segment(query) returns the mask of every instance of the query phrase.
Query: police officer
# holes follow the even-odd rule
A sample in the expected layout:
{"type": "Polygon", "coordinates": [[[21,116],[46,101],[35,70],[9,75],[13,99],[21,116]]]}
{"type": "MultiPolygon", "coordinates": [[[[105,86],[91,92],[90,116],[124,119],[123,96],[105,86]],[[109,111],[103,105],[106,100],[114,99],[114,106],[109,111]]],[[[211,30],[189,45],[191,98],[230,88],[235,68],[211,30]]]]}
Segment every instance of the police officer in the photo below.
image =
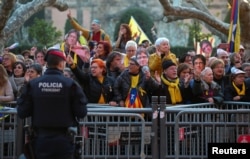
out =
{"type": "Polygon", "coordinates": [[[68,134],[68,129],[77,125],[77,118],[82,118],[86,116],[87,112],[86,103],[87,105],[87,99],[81,88],[71,79],[64,77],[63,73],[66,58],[62,51],[54,49],[47,51],[46,59],[48,68],[43,76],[32,80],[27,84],[21,96],[17,102],[18,106],[17,111],[20,118],[32,117],[32,126],[35,132],[34,143],[34,151],[36,159],[73,159],[74,146],[72,140],[68,134]]]}

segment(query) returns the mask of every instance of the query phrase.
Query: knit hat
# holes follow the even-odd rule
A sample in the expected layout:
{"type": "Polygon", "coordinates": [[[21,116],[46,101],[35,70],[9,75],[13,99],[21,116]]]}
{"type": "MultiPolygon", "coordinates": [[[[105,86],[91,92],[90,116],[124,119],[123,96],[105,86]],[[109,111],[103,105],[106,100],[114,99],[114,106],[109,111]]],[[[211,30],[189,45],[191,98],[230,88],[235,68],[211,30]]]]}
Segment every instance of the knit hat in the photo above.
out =
{"type": "Polygon", "coordinates": [[[162,67],[164,70],[170,67],[170,66],[174,66],[172,65],[176,66],[176,64],[171,60],[164,60],[162,63],[162,67]]]}
{"type": "Polygon", "coordinates": [[[133,56],[129,59],[134,62],[135,62],[135,64],[139,66],[140,65],[137,60],[136,56],[133,56]]]}
{"type": "Polygon", "coordinates": [[[92,24],[96,24],[100,25],[101,24],[99,20],[98,19],[94,19],[93,21],[92,19],[92,24]]]}
{"type": "Polygon", "coordinates": [[[231,70],[231,74],[236,75],[241,74],[245,74],[245,72],[235,67],[232,67],[231,70]]]}

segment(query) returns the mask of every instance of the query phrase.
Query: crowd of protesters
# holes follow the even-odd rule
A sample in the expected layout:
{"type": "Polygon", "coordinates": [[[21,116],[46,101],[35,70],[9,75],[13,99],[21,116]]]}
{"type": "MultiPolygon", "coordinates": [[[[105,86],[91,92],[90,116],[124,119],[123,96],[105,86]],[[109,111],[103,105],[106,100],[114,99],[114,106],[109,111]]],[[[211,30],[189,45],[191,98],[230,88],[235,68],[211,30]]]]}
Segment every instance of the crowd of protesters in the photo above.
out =
{"type": "MultiPolygon", "coordinates": [[[[244,48],[241,44],[239,51],[231,53],[222,48],[217,48],[215,56],[212,56],[212,46],[209,41],[204,40],[200,43],[201,53],[196,53],[193,49],[177,58],[175,54],[171,52],[170,41],[165,37],[158,37],[153,44],[149,45],[149,41],[145,40],[140,43],[132,40],[131,31],[127,24],[121,24],[117,39],[112,46],[108,35],[101,28],[100,20],[93,19],[90,30],[82,27],[73,19],[70,13],[68,15],[73,28],[66,34],[64,39],[57,49],[63,51],[67,63],[64,71],[64,75],[77,81],[87,96],[89,103],[108,104],[112,106],[139,108],[150,106],[151,96],[166,96],[166,104],[170,104],[174,105],[179,104],[206,103],[205,102],[220,104],[224,101],[231,101],[250,102],[250,63],[248,57],[244,55],[244,48]],[[80,38],[85,38],[84,42],[81,42],[80,38]]],[[[17,99],[22,91],[23,86],[32,79],[42,76],[46,69],[46,61],[44,60],[47,50],[38,50],[35,46],[29,50],[25,50],[19,54],[15,55],[8,50],[2,54],[2,61],[0,67],[0,102],[9,102],[17,99]]]]}

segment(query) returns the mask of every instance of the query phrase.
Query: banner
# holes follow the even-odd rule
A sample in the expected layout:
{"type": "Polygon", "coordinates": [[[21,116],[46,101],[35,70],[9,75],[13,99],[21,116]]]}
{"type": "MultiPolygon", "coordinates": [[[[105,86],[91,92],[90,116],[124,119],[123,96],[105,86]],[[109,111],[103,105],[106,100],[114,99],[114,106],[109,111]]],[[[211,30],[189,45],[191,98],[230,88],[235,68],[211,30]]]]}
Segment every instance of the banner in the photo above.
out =
{"type": "Polygon", "coordinates": [[[131,16],[129,24],[130,30],[131,28],[132,36],[133,40],[137,42],[138,44],[142,44],[140,43],[144,40],[148,40],[150,44],[151,43],[152,43],[144,32],[141,28],[136,21],[133,16],[131,16]]]}
{"type": "Polygon", "coordinates": [[[228,39],[229,47],[229,52],[239,52],[240,44],[240,31],[239,14],[239,7],[238,0],[233,0],[233,4],[231,10],[230,26],[228,39]]]}

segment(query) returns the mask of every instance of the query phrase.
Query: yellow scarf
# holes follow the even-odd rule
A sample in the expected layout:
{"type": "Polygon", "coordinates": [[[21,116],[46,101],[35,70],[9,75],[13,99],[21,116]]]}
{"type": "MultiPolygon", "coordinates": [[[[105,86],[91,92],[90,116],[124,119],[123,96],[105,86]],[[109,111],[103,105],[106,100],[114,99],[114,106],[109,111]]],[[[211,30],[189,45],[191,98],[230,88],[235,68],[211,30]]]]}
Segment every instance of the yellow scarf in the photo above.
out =
{"type": "MultiPolygon", "coordinates": [[[[102,91],[99,99],[98,104],[105,104],[105,101],[102,91]]],[[[102,76],[103,77],[98,77],[98,81],[101,83],[103,83],[104,77],[102,76]]]]}
{"type": "Polygon", "coordinates": [[[124,64],[124,67],[128,67],[129,65],[129,60],[130,58],[126,55],[124,58],[124,62],[123,60],[124,64]]]}
{"type": "Polygon", "coordinates": [[[182,102],[182,98],[181,93],[179,87],[179,79],[177,78],[173,84],[173,82],[169,82],[169,81],[165,79],[163,75],[161,75],[161,80],[162,80],[164,84],[168,85],[168,90],[170,94],[172,104],[175,104],[179,102],[182,102]]]}
{"type": "Polygon", "coordinates": [[[242,88],[242,90],[241,90],[236,86],[234,82],[232,82],[233,86],[236,91],[238,95],[245,95],[245,83],[243,83],[242,88]]]}
{"type": "Polygon", "coordinates": [[[139,74],[135,76],[131,76],[131,87],[134,88],[138,85],[139,78],[139,74]]]}

